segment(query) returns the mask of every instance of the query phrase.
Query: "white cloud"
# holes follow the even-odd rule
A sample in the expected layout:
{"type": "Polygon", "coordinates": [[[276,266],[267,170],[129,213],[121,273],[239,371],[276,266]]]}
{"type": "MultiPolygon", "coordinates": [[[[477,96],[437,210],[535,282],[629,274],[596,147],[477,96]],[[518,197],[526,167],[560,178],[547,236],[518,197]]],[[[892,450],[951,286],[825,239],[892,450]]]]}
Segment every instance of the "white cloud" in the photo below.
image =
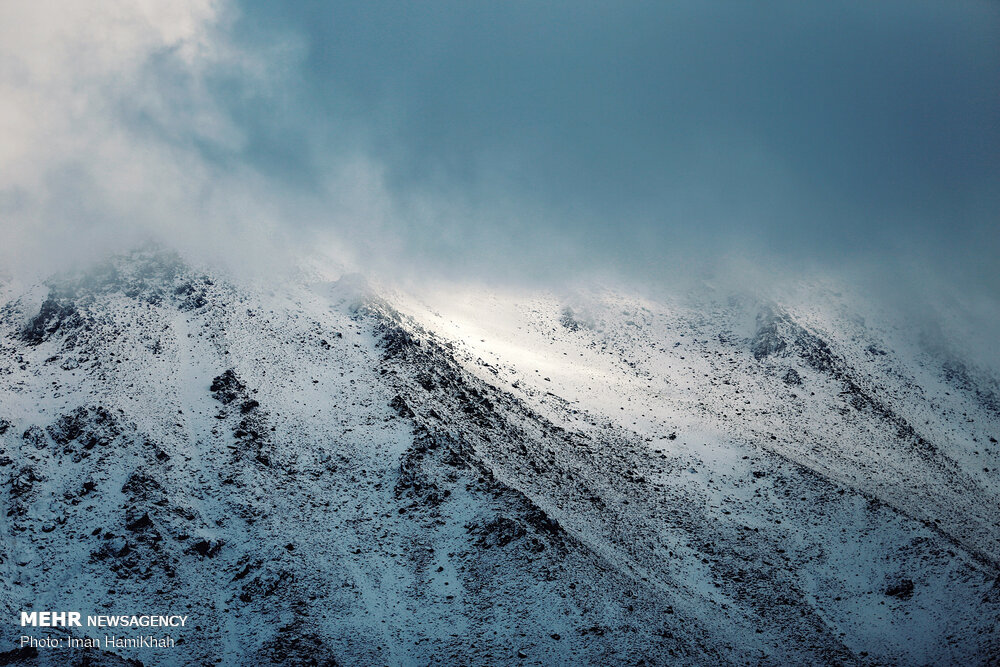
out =
{"type": "MultiPolygon", "coordinates": [[[[265,239],[276,234],[274,206],[268,201],[261,177],[244,165],[224,169],[204,158],[206,147],[225,155],[237,154],[247,140],[214,95],[211,77],[226,76],[256,90],[266,89],[277,77],[268,54],[251,53],[236,46],[226,33],[234,8],[217,0],[108,0],[98,3],[45,0],[8,0],[0,5],[0,124],[5,138],[0,144],[0,262],[17,271],[31,265],[46,270],[131,244],[151,234],[178,244],[209,248],[237,242],[246,250],[248,239],[265,239]]],[[[266,253],[265,242],[260,241],[256,251],[266,253]]],[[[294,51],[294,43],[274,47],[294,51]]]]}

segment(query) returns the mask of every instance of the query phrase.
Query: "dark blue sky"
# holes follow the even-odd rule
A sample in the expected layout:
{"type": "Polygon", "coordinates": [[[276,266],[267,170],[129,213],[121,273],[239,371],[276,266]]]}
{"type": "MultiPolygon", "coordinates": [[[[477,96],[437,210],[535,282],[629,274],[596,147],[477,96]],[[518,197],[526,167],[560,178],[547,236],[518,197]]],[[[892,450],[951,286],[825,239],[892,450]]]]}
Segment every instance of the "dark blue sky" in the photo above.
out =
{"type": "Polygon", "coordinates": [[[68,3],[58,14],[31,0],[0,1],[0,114],[7,134],[0,144],[0,265],[62,265],[68,258],[100,255],[149,235],[248,265],[340,238],[339,252],[361,271],[447,272],[459,278],[558,280],[607,272],[658,280],[682,263],[727,266],[732,256],[801,273],[831,267],[856,271],[904,266],[1000,297],[1000,3],[968,0],[590,2],[172,0],[168,3],[68,3]]]}
{"type": "MultiPolygon", "coordinates": [[[[237,41],[258,49],[277,39],[298,39],[304,48],[277,94],[256,95],[246,90],[227,99],[250,140],[239,155],[294,190],[318,189],[324,170],[344,156],[361,154],[380,167],[395,205],[385,233],[395,236],[417,261],[444,257],[472,266],[507,263],[516,256],[529,272],[570,262],[644,267],[674,252],[701,253],[744,247],[785,257],[839,261],[844,255],[873,257],[926,252],[987,270],[1000,247],[1000,5],[986,2],[606,2],[278,2],[247,0],[234,30],[237,41]]],[[[323,226],[321,215],[306,224],[323,226]]]]}

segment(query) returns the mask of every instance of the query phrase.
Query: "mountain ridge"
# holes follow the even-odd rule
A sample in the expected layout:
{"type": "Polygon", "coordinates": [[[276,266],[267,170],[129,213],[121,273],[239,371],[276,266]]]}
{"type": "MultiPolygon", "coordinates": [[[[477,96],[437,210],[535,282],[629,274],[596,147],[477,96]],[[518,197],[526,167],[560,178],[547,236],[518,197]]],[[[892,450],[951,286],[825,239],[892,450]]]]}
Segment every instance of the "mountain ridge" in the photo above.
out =
{"type": "MultiPolygon", "coordinates": [[[[920,394],[881,367],[892,352],[876,345],[868,375],[857,378],[843,353],[775,307],[749,328],[731,306],[635,308],[627,296],[583,314],[550,297],[522,300],[481,293],[470,313],[496,310],[503,325],[370,287],[356,276],[260,286],[192,270],[170,254],[144,250],[46,294],[24,288],[3,305],[3,462],[8,474],[4,569],[13,585],[2,598],[9,615],[26,605],[148,606],[149,597],[199,610],[201,631],[153,662],[323,663],[456,661],[712,663],[917,663],[931,659],[986,663],[997,647],[996,529],[985,516],[951,524],[973,502],[996,501],[996,456],[979,443],[988,472],[973,478],[965,441],[952,436],[932,445],[901,449],[883,424],[910,425],[878,393],[920,394]],[[71,596],[31,573],[52,554],[85,583],[71,596]],[[832,453],[794,442],[788,424],[806,424],[806,435],[844,444],[832,453]],[[928,505],[910,515],[904,492],[922,479],[928,505]],[[874,462],[909,475],[887,487],[874,462]],[[808,390],[819,396],[813,409],[787,396],[808,390]],[[727,388],[752,396],[748,409],[727,388]],[[129,581],[141,584],[133,594],[118,590],[129,581]],[[791,365],[804,349],[816,358],[791,365]],[[960,484],[973,500],[956,501],[960,484]]],[[[964,428],[948,403],[924,426],[945,434],[964,428]]],[[[996,425],[996,415],[979,411],[976,434],[996,425]]]]}

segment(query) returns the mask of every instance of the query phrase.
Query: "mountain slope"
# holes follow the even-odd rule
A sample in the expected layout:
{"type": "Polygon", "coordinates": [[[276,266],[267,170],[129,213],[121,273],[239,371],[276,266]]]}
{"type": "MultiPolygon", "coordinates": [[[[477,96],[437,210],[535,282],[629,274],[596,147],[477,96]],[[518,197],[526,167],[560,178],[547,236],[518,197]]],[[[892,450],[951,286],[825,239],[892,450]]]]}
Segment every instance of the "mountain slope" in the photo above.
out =
{"type": "MultiPolygon", "coordinates": [[[[438,302],[371,288],[357,277],[303,275],[280,284],[238,281],[194,270],[169,254],[147,249],[46,287],[3,285],[0,383],[0,477],[5,480],[1,605],[10,620],[22,609],[78,609],[86,613],[188,613],[194,626],[174,633],[184,642],[174,648],[117,651],[147,664],[672,663],[987,663],[998,649],[998,460],[993,386],[967,369],[959,380],[933,354],[906,347],[902,335],[794,307],[736,298],[659,304],[615,293],[590,294],[583,308],[548,295],[515,296],[484,292],[438,302]]],[[[29,664],[62,658],[42,651],[12,656],[29,664]]],[[[8,625],[9,647],[22,631],[8,625]]]]}

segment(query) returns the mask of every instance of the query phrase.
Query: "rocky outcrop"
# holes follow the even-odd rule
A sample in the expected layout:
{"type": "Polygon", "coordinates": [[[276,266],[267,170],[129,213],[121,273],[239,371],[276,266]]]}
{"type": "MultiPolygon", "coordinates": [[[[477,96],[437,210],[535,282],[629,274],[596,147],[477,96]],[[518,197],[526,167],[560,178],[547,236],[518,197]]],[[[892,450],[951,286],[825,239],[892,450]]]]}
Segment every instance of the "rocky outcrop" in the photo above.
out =
{"type": "Polygon", "coordinates": [[[32,318],[21,332],[21,339],[31,345],[38,345],[60,332],[66,333],[82,325],[83,321],[74,303],[70,301],[60,300],[50,295],[42,304],[38,313],[32,318]]]}

